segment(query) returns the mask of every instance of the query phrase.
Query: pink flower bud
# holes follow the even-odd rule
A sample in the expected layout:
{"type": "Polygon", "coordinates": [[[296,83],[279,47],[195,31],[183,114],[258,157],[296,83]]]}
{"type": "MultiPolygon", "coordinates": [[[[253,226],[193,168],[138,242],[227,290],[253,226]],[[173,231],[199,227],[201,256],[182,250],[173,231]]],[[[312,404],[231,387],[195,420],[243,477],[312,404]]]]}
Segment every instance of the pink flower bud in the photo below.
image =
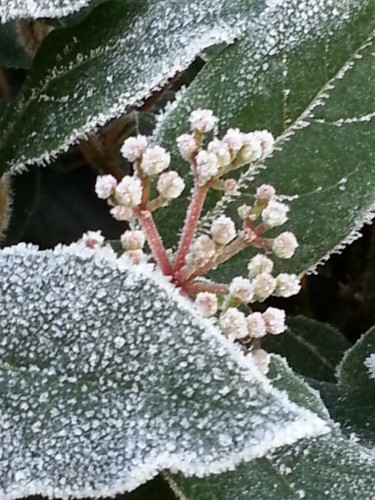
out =
{"type": "Polygon", "coordinates": [[[233,194],[236,192],[237,188],[237,182],[236,180],[232,178],[229,178],[224,181],[224,192],[227,194],[233,194]]]}
{"type": "Polygon", "coordinates": [[[131,208],[120,205],[117,205],[110,210],[111,215],[117,220],[120,221],[129,221],[133,216],[133,211],[131,208]]]}
{"type": "Polygon", "coordinates": [[[266,331],[266,325],[263,318],[261,313],[257,312],[251,314],[246,318],[248,331],[248,335],[252,338],[261,338],[265,336],[267,332],[266,331]]]}
{"type": "Polygon", "coordinates": [[[270,357],[268,353],[262,349],[254,349],[251,353],[251,355],[255,362],[258,368],[262,374],[266,375],[269,371],[270,357]]]}
{"type": "Polygon", "coordinates": [[[202,134],[206,133],[212,130],[216,124],[217,118],[213,114],[212,110],[204,109],[199,109],[192,112],[189,119],[191,126],[192,130],[202,134]]]}
{"type": "Polygon", "coordinates": [[[133,176],[125,176],[118,185],[115,193],[116,199],[118,203],[127,207],[132,208],[140,204],[142,197],[142,185],[141,180],[133,176]]]}
{"type": "Polygon", "coordinates": [[[248,279],[240,277],[235,277],[232,281],[229,288],[230,293],[233,297],[237,299],[243,303],[248,303],[252,301],[254,293],[252,283],[248,279]]]}
{"type": "Polygon", "coordinates": [[[275,335],[281,334],[286,330],[285,317],[285,311],[274,307],[268,307],[262,315],[266,325],[266,329],[268,333],[275,335]]]}
{"type": "Polygon", "coordinates": [[[276,282],[275,295],[281,297],[287,298],[294,295],[298,294],[301,288],[300,280],[296,274],[280,273],[276,278],[276,282]]]}
{"type": "Polygon", "coordinates": [[[157,185],[157,189],[160,194],[166,200],[178,198],[184,189],[185,185],[184,180],[174,171],[170,171],[165,173],[164,173],[159,177],[157,185]]]}
{"type": "Polygon", "coordinates": [[[170,153],[169,153],[163,148],[159,146],[154,146],[146,149],[143,155],[141,163],[141,168],[144,174],[148,176],[153,176],[158,174],[165,170],[169,166],[171,159],[170,153]]]}
{"type": "Polygon", "coordinates": [[[202,292],[197,294],[195,301],[195,305],[202,314],[202,315],[206,317],[210,317],[216,314],[218,308],[218,304],[217,297],[215,294],[207,292],[202,292]]]}
{"type": "Polygon", "coordinates": [[[236,229],[233,220],[228,217],[224,216],[220,216],[219,218],[214,221],[211,227],[211,233],[213,240],[217,243],[221,245],[226,245],[236,237],[236,229]]]}
{"type": "Polygon", "coordinates": [[[248,265],[249,277],[252,278],[262,273],[271,274],[273,269],[273,263],[271,259],[262,254],[258,254],[250,260],[248,265]]]}
{"type": "Polygon", "coordinates": [[[145,234],[140,230],[126,230],[121,236],[121,244],[125,250],[137,250],[142,249],[145,243],[145,234]]]}
{"type": "Polygon", "coordinates": [[[205,235],[201,235],[193,242],[190,248],[189,252],[186,257],[186,264],[190,267],[195,265],[202,264],[208,261],[213,258],[216,252],[216,246],[213,240],[209,236],[205,235]]]}
{"type": "Polygon", "coordinates": [[[177,138],[177,145],[181,155],[185,160],[190,161],[192,161],[191,160],[198,149],[196,141],[193,135],[191,134],[183,134],[177,138]]]}
{"type": "Polygon", "coordinates": [[[285,223],[288,219],[287,214],[289,210],[288,206],[282,203],[272,200],[271,199],[266,207],[262,212],[262,218],[265,225],[269,228],[279,226],[285,223]]]}
{"type": "Polygon", "coordinates": [[[242,220],[245,220],[250,217],[251,219],[252,213],[252,207],[248,205],[244,204],[239,207],[238,207],[237,211],[239,216],[242,220]]]}
{"type": "Polygon", "coordinates": [[[266,184],[264,184],[259,187],[258,188],[256,192],[256,199],[261,202],[265,204],[267,203],[275,196],[276,192],[275,188],[273,186],[266,184]]]}
{"type": "Polygon", "coordinates": [[[243,144],[241,149],[239,152],[240,159],[245,163],[253,162],[259,159],[262,155],[262,149],[260,141],[255,133],[249,133],[247,134],[243,134],[243,144]]]}
{"type": "Polygon", "coordinates": [[[117,180],[111,175],[104,175],[102,176],[98,176],[96,180],[95,190],[98,198],[103,199],[107,199],[114,194],[117,184],[117,180]]]}
{"type": "Polygon", "coordinates": [[[104,243],[105,239],[102,235],[101,231],[88,231],[82,235],[82,240],[86,247],[91,248],[101,247],[104,243]]]}
{"type": "Polygon", "coordinates": [[[130,137],[126,139],[121,149],[122,156],[131,162],[134,162],[142,157],[143,154],[147,147],[147,138],[141,135],[136,136],[138,137],[130,137]]]}
{"type": "Polygon", "coordinates": [[[138,249],[134,250],[130,250],[125,252],[124,255],[131,260],[131,261],[134,265],[138,265],[145,261],[146,260],[146,256],[143,251],[144,250],[138,249]]]}
{"type": "Polygon", "coordinates": [[[283,232],[277,237],[273,240],[272,249],[276,256],[283,259],[287,259],[291,258],[294,254],[297,247],[298,247],[298,243],[296,238],[294,234],[290,232],[283,232]]]}
{"type": "Polygon", "coordinates": [[[243,146],[244,134],[237,128],[235,129],[232,128],[228,129],[222,140],[225,144],[226,143],[233,155],[237,155],[237,154],[243,146]]]}
{"type": "Polygon", "coordinates": [[[271,133],[266,130],[261,130],[263,131],[256,131],[253,133],[260,142],[262,150],[262,156],[263,158],[267,156],[272,153],[274,144],[274,139],[271,133]]]}
{"type": "Polygon", "coordinates": [[[215,139],[209,143],[207,148],[208,152],[215,154],[217,156],[218,162],[219,167],[221,168],[225,167],[231,163],[231,155],[227,144],[225,142],[215,139]]]}
{"type": "Polygon", "coordinates": [[[235,308],[229,308],[225,313],[221,315],[219,322],[221,328],[224,334],[231,336],[235,339],[239,339],[247,337],[248,333],[246,319],[244,313],[235,308]]]}
{"type": "Polygon", "coordinates": [[[254,299],[260,302],[265,300],[272,295],[275,289],[276,285],[276,280],[270,274],[266,273],[261,273],[256,276],[252,282],[254,290],[254,299]]]}
{"type": "Polygon", "coordinates": [[[218,175],[218,158],[214,153],[210,153],[202,149],[198,154],[196,158],[196,167],[198,178],[198,183],[201,187],[214,177],[218,175]]]}

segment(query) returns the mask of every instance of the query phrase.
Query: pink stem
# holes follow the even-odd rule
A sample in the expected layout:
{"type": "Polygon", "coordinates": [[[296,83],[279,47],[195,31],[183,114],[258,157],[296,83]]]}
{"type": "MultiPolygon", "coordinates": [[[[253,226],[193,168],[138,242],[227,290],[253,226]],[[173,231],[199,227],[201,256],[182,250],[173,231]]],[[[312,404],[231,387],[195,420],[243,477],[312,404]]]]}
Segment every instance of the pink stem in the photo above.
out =
{"type": "Polygon", "coordinates": [[[200,187],[196,184],[194,191],[187,213],[182,235],[181,237],[174,268],[175,273],[179,271],[184,266],[187,253],[188,253],[195,231],[206,197],[208,189],[208,185],[200,187]]]}
{"type": "Polygon", "coordinates": [[[217,294],[229,294],[229,286],[224,284],[211,283],[203,282],[194,282],[188,281],[181,285],[183,290],[188,293],[195,294],[202,292],[209,292],[217,294]]]}

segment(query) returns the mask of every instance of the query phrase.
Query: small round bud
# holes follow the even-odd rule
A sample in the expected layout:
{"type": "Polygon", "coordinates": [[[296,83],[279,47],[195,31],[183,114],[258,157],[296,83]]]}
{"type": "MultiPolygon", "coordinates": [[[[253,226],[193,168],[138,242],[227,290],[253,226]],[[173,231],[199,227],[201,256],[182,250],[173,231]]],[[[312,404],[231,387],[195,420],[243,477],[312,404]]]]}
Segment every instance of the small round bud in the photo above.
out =
{"type": "Polygon", "coordinates": [[[286,330],[285,317],[285,311],[274,307],[268,307],[262,315],[266,325],[266,329],[268,333],[275,335],[281,334],[286,330]]]}
{"type": "Polygon", "coordinates": [[[262,273],[271,274],[273,269],[273,263],[271,259],[262,254],[258,254],[250,260],[248,265],[249,277],[252,278],[262,273]]]}
{"type": "Polygon", "coordinates": [[[253,133],[260,142],[262,150],[262,156],[263,158],[267,156],[272,153],[275,141],[271,133],[266,130],[261,130],[263,131],[257,131],[253,132],[253,133]]]}
{"type": "Polygon", "coordinates": [[[196,141],[193,135],[191,134],[183,134],[177,138],[177,145],[181,155],[185,160],[190,161],[192,161],[191,160],[198,149],[196,141]]]}
{"type": "Polygon", "coordinates": [[[215,315],[218,309],[218,304],[217,297],[215,294],[207,292],[202,292],[197,294],[195,301],[195,305],[202,314],[203,316],[208,317],[215,315]]]}
{"type": "Polygon", "coordinates": [[[261,202],[262,203],[266,204],[275,196],[276,192],[275,188],[272,186],[267,184],[263,184],[257,188],[256,195],[256,200],[261,202]]]}
{"type": "Polygon", "coordinates": [[[193,242],[186,257],[186,264],[189,266],[197,265],[198,264],[202,264],[213,258],[216,252],[216,247],[214,242],[209,236],[205,235],[201,235],[193,242]]]}
{"type": "Polygon", "coordinates": [[[276,278],[276,286],[274,294],[277,296],[287,298],[292,296],[298,294],[301,288],[300,281],[297,275],[293,274],[281,273],[276,278]]]}
{"type": "Polygon", "coordinates": [[[276,256],[283,259],[287,259],[291,258],[294,254],[297,247],[298,247],[298,243],[296,238],[294,234],[290,232],[283,232],[277,237],[273,241],[272,245],[272,249],[276,256]]]}
{"type": "Polygon", "coordinates": [[[133,211],[131,208],[119,205],[117,205],[110,210],[111,215],[117,220],[120,221],[129,221],[133,216],[133,211]]]}
{"type": "Polygon", "coordinates": [[[262,212],[262,218],[265,225],[269,228],[279,226],[285,223],[288,219],[287,214],[289,210],[288,206],[282,203],[272,200],[271,200],[266,207],[262,212]]]}
{"type": "Polygon", "coordinates": [[[130,137],[126,139],[121,149],[121,153],[128,161],[133,162],[141,158],[147,147],[147,138],[141,135],[136,136],[138,137],[130,137]]]}
{"type": "Polygon", "coordinates": [[[232,281],[230,285],[229,289],[231,296],[237,299],[243,303],[248,303],[252,301],[254,293],[252,283],[248,279],[240,277],[235,277],[232,281]]]}
{"type": "Polygon", "coordinates": [[[267,374],[269,370],[270,358],[269,354],[264,350],[262,349],[255,349],[250,353],[253,358],[258,368],[263,375],[267,374]]]}
{"type": "Polygon", "coordinates": [[[248,335],[252,338],[261,338],[265,336],[267,332],[266,331],[266,325],[263,318],[261,313],[257,312],[251,314],[246,318],[248,331],[248,335]]]}
{"type": "Polygon", "coordinates": [[[221,168],[225,167],[231,163],[231,155],[227,144],[225,142],[215,139],[209,143],[207,149],[209,152],[214,154],[217,156],[219,167],[221,168]]]}
{"type": "Polygon", "coordinates": [[[221,315],[219,322],[221,328],[223,332],[227,335],[234,337],[234,339],[239,339],[247,337],[248,333],[246,319],[244,313],[235,308],[229,308],[225,313],[221,315]]]}
{"type": "Polygon", "coordinates": [[[261,273],[256,276],[252,282],[254,291],[254,299],[260,302],[265,300],[272,295],[275,289],[276,285],[276,280],[270,274],[266,273],[261,273]]]}
{"type": "Polygon", "coordinates": [[[217,118],[213,114],[212,110],[204,109],[199,109],[192,112],[189,119],[191,126],[192,130],[202,134],[206,133],[210,131],[214,128],[217,118]]]}
{"type": "Polygon", "coordinates": [[[250,228],[246,227],[246,228],[239,232],[239,236],[247,245],[251,245],[257,238],[257,234],[250,228]]]}
{"type": "Polygon", "coordinates": [[[142,185],[141,181],[137,178],[133,176],[125,176],[118,185],[115,192],[116,199],[118,203],[127,207],[132,208],[140,204],[142,196],[142,185]]]}
{"type": "Polygon", "coordinates": [[[228,217],[224,216],[220,216],[219,218],[214,221],[211,227],[211,233],[213,240],[217,243],[221,245],[226,245],[236,237],[236,229],[233,220],[228,217]]]}
{"type": "Polygon", "coordinates": [[[107,199],[114,194],[115,190],[117,186],[117,180],[111,175],[105,175],[101,176],[98,176],[96,180],[95,191],[99,199],[107,199]]]}
{"type": "Polygon", "coordinates": [[[232,178],[229,178],[224,181],[224,192],[227,194],[233,194],[236,192],[237,188],[237,182],[236,180],[232,178]]]}
{"type": "Polygon", "coordinates": [[[87,231],[87,232],[83,234],[81,239],[85,245],[86,247],[91,248],[101,247],[104,243],[105,239],[102,235],[101,231],[87,231]]]}
{"type": "Polygon", "coordinates": [[[142,249],[145,243],[145,234],[140,230],[126,230],[121,236],[121,244],[125,250],[137,250],[142,249]]]}
{"type": "Polygon", "coordinates": [[[244,204],[239,207],[238,207],[237,211],[239,216],[242,220],[246,220],[247,218],[251,218],[252,214],[252,207],[251,207],[248,205],[244,204]]]}
{"type": "Polygon", "coordinates": [[[198,178],[198,183],[201,187],[214,177],[218,175],[218,158],[214,153],[210,153],[202,149],[198,154],[196,158],[196,167],[198,178]]]}
{"type": "Polygon", "coordinates": [[[244,134],[237,128],[235,129],[231,128],[229,129],[228,129],[226,133],[222,139],[223,142],[226,143],[233,155],[237,155],[237,154],[243,146],[244,134]]]}
{"type": "Polygon", "coordinates": [[[131,261],[134,265],[138,265],[145,261],[146,260],[146,256],[143,251],[144,250],[138,249],[134,250],[132,250],[126,251],[124,255],[126,255],[131,261]]]}
{"type": "Polygon", "coordinates": [[[241,150],[239,151],[239,155],[242,161],[246,163],[253,162],[259,159],[262,155],[262,148],[260,140],[257,137],[255,133],[249,133],[247,134],[243,134],[243,144],[241,150]]]}
{"type": "Polygon", "coordinates": [[[146,149],[143,155],[140,167],[145,175],[149,176],[153,176],[159,174],[169,166],[171,159],[170,154],[163,148],[159,146],[154,146],[146,149]]]}
{"type": "Polygon", "coordinates": [[[183,179],[174,171],[170,171],[165,173],[164,173],[159,177],[157,185],[157,189],[161,196],[166,200],[178,198],[184,189],[185,187],[185,183],[183,179]]]}

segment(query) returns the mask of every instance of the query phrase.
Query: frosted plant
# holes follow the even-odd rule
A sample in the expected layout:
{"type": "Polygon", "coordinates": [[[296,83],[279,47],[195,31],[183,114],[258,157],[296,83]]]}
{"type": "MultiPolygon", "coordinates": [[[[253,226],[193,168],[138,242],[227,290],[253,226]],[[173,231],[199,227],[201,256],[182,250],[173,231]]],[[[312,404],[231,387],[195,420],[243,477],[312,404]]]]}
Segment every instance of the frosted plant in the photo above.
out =
{"type": "Polygon", "coordinates": [[[259,339],[267,334],[281,334],[286,328],[284,311],[269,307],[264,313],[250,311],[249,316],[235,308],[241,305],[264,301],[271,296],[289,297],[298,293],[300,289],[299,278],[293,274],[282,273],[277,276],[272,275],[273,261],[262,252],[250,260],[248,277],[235,277],[230,284],[203,281],[202,277],[246,248],[251,246],[269,253],[274,252],[277,257],[287,259],[292,257],[299,244],[292,232],[284,232],[273,238],[266,238],[267,230],[286,223],[289,207],[278,199],[275,189],[270,185],[262,185],[255,192],[253,205],[242,205],[238,211],[243,225],[239,228],[231,218],[221,215],[211,225],[211,236],[204,235],[194,238],[196,229],[208,191],[213,188],[225,190],[225,181],[236,182],[227,175],[247,163],[263,159],[272,152],[274,140],[271,134],[265,130],[244,133],[237,129],[230,129],[220,138],[213,132],[218,121],[211,110],[200,109],[190,113],[191,130],[177,138],[177,145],[183,159],[189,162],[194,180],[194,188],[177,251],[172,257],[166,250],[154,221],[152,213],[180,196],[185,186],[183,179],[174,170],[168,170],[172,156],[160,146],[150,144],[145,136],[129,137],[120,149],[123,155],[133,165],[133,175],[124,177],[117,182],[111,175],[98,176],[96,187],[97,196],[108,201],[114,218],[126,220],[136,219],[144,231],[127,231],[121,239],[126,255],[133,263],[155,262],[163,273],[178,290],[194,299],[196,307],[205,317],[211,317],[232,340],[243,342],[246,338],[256,355],[253,359],[260,361],[259,366],[264,372],[267,367],[259,339]],[[148,257],[142,251],[145,238],[151,253],[148,257]],[[159,195],[152,198],[155,188],[159,195]]]}
{"type": "Polygon", "coordinates": [[[369,378],[374,379],[375,379],[375,353],[373,354],[372,354],[365,359],[364,364],[368,371],[368,374],[369,378]]]}

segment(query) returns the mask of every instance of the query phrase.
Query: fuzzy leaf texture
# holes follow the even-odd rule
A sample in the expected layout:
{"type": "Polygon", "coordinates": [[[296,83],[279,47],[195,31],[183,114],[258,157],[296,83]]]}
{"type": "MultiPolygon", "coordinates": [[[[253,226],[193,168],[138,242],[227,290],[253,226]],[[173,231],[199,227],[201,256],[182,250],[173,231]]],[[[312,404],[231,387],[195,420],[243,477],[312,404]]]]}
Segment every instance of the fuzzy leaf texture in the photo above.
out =
{"type": "MultiPolygon", "coordinates": [[[[161,120],[156,135],[157,140],[168,148],[174,149],[178,170],[189,181],[187,165],[176,155],[175,138],[186,130],[187,117],[192,110],[200,107],[211,108],[219,118],[221,133],[231,126],[247,131],[267,128],[278,138],[273,155],[262,164],[243,171],[240,180],[241,196],[223,198],[201,224],[201,231],[207,231],[212,219],[224,211],[235,218],[238,205],[252,200],[256,187],[263,183],[271,183],[290,203],[290,221],[284,228],[295,231],[300,246],[294,258],[277,266],[289,271],[305,272],[355,238],[363,224],[372,218],[375,199],[374,183],[375,165],[375,89],[372,83],[375,73],[374,45],[375,7],[373,1],[331,0],[286,0],[275,4],[274,8],[263,12],[255,29],[222,52],[206,66],[176,104],[161,120]]],[[[182,199],[171,205],[170,212],[159,215],[158,222],[168,245],[174,245],[185,214],[186,201],[182,199]]],[[[228,280],[246,268],[250,253],[245,251],[220,268],[215,277],[228,280]]]]}
{"type": "MultiPolygon", "coordinates": [[[[375,481],[373,473],[375,462],[374,452],[346,437],[333,425],[332,434],[298,442],[294,445],[282,448],[248,464],[242,464],[234,470],[220,475],[203,478],[187,478],[180,474],[167,476],[172,487],[179,496],[188,500],[202,499],[207,500],[220,500],[224,498],[243,500],[254,498],[258,500],[266,500],[273,498],[284,500],[302,499],[311,500],[326,498],[337,500],[367,499],[372,498],[375,487],[375,481]]],[[[283,360],[274,357],[271,366],[271,376],[278,388],[288,389],[288,394],[297,402],[317,411],[323,418],[328,418],[328,414],[317,393],[310,388],[290,370],[283,360]]]]}
{"type": "Polygon", "coordinates": [[[73,13],[90,4],[92,0],[0,0],[0,22],[4,23],[10,20],[22,18],[27,18],[31,19],[40,18],[53,18],[66,16],[73,13]]]}
{"type": "Polygon", "coordinates": [[[254,366],[206,320],[199,317],[191,304],[160,276],[146,266],[137,268],[117,259],[110,249],[98,253],[76,246],[41,252],[34,248],[23,245],[2,250],[0,254],[1,279],[0,284],[0,498],[11,499],[37,493],[60,497],[71,495],[78,497],[109,495],[132,490],[164,469],[180,470],[184,475],[217,473],[231,468],[242,460],[249,460],[265,454],[272,448],[329,431],[326,423],[314,413],[290,401],[285,393],[273,388],[254,366]]]}
{"type": "Polygon", "coordinates": [[[65,150],[88,132],[122,114],[130,107],[138,104],[165,83],[178,72],[186,68],[199,52],[208,46],[221,41],[230,42],[253,21],[264,3],[256,0],[159,0],[155,1],[113,0],[100,5],[78,26],[56,30],[48,36],[37,53],[25,84],[0,124],[0,174],[7,169],[19,170],[27,164],[47,162],[59,152],[65,150]]]}

